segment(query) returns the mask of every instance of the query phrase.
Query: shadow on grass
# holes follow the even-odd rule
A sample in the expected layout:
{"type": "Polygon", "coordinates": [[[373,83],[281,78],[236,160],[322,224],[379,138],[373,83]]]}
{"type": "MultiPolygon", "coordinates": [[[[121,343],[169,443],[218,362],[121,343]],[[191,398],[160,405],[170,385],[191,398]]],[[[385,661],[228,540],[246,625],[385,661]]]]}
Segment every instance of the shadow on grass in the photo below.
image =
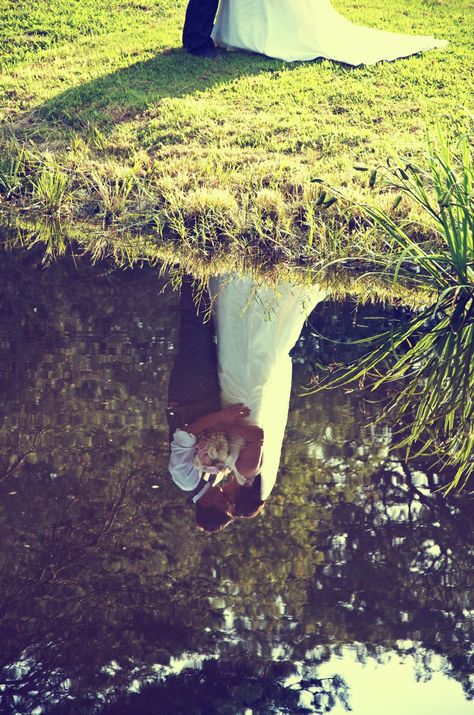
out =
{"type": "Polygon", "coordinates": [[[277,72],[283,67],[288,68],[287,64],[258,55],[235,53],[223,53],[215,60],[206,59],[190,56],[181,49],[173,49],[162,52],[152,59],[141,61],[77,87],[65,91],[34,110],[35,117],[54,123],[61,122],[78,130],[94,126],[103,131],[110,130],[115,124],[133,119],[136,115],[156,105],[163,99],[188,95],[230,82],[244,76],[250,76],[265,72],[277,72]]]}

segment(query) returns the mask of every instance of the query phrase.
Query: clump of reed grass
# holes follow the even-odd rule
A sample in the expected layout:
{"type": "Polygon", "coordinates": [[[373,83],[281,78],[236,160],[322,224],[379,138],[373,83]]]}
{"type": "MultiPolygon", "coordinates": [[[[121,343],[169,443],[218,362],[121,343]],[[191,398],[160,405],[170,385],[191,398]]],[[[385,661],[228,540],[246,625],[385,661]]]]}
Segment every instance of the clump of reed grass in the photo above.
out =
{"type": "MultiPolygon", "coordinates": [[[[423,240],[410,234],[410,224],[399,222],[385,210],[371,206],[364,206],[365,215],[383,232],[388,250],[385,259],[385,270],[395,282],[426,289],[436,295],[431,305],[417,312],[408,322],[363,341],[369,349],[363,357],[326,378],[317,389],[347,385],[358,380],[367,382],[372,390],[388,384],[396,387],[380,419],[390,416],[404,426],[400,428],[398,445],[406,448],[408,454],[427,454],[435,457],[441,469],[446,468],[454,477],[445,487],[445,491],[464,486],[474,471],[474,169],[469,135],[462,135],[454,155],[445,137],[439,132],[437,140],[429,142],[428,169],[409,163],[386,170],[387,188],[396,192],[392,210],[408,199],[421,207],[435,239],[423,240]]],[[[370,185],[374,186],[378,177],[375,169],[370,175],[370,185]]]]}
{"type": "Polygon", "coordinates": [[[2,154],[0,157],[0,193],[5,199],[9,199],[13,196],[20,192],[23,184],[23,176],[22,176],[24,152],[21,146],[18,151],[11,154],[2,154]]]}
{"type": "Polygon", "coordinates": [[[123,168],[110,164],[100,170],[96,167],[91,168],[84,176],[85,183],[89,191],[97,200],[98,210],[102,217],[105,224],[126,213],[131,201],[132,195],[138,184],[137,172],[132,168],[123,168]]]}
{"type": "Polygon", "coordinates": [[[71,200],[70,182],[69,177],[64,171],[55,165],[46,163],[39,172],[38,176],[32,180],[33,188],[33,195],[46,215],[53,216],[58,216],[65,208],[71,200]]]}

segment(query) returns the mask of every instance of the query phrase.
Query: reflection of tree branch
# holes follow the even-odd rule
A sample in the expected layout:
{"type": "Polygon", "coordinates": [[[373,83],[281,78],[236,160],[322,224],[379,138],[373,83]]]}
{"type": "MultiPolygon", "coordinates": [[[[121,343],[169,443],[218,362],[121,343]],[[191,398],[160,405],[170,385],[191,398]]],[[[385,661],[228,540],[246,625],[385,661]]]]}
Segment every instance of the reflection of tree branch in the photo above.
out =
{"type": "MultiPolygon", "coordinates": [[[[396,471],[394,467],[385,466],[378,471],[376,475],[379,479],[383,495],[382,502],[386,511],[388,492],[389,488],[398,491],[403,497],[403,502],[408,504],[411,518],[412,514],[411,506],[415,495],[418,497],[419,502],[431,510],[436,509],[447,512],[447,504],[446,500],[440,493],[434,492],[434,486],[430,485],[432,489],[432,493],[428,495],[424,493],[414,484],[412,472],[408,464],[402,460],[397,459],[393,456],[392,463],[395,462],[397,467],[403,471],[409,491],[409,496],[402,486],[396,482],[400,479],[400,473],[396,471]]],[[[429,478],[429,472],[425,475],[429,478]]]]}
{"type": "Polygon", "coordinates": [[[109,512],[102,526],[92,537],[88,542],[84,544],[74,556],[63,564],[56,567],[53,563],[45,566],[40,577],[40,583],[47,584],[57,583],[62,573],[73,565],[78,563],[90,549],[98,545],[102,538],[110,531],[113,526],[119,511],[127,495],[127,490],[132,479],[138,475],[143,467],[139,466],[132,470],[123,481],[120,487],[119,493],[111,505],[109,512]],[[42,580],[49,570],[51,574],[47,580],[42,580]]]}
{"type": "Polygon", "coordinates": [[[97,544],[100,540],[113,526],[119,510],[123,503],[127,494],[127,489],[130,482],[141,471],[141,467],[135,469],[126,477],[121,486],[118,496],[112,504],[109,514],[105,521],[104,525],[91,542],[90,542],[89,547],[97,544]]]}
{"type": "Polygon", "coordinates": [[[0,484],[4,481],[16,471],[25,461],[30,455],[34,454],[39,445],[40,440],[44,433],[45,433],[51,429],[50,425],[40,429],[36,434],[33,440],[32,446],[15,460],[12,465],[9,466],[4,473],[0,475],[0,484]]]}
{"type": "Polygon", "coordinates": [[[346,711],[350,711],[348,686],[340,675],[320,679],[311,675],[304,677],[292,663],[248,659],[244,661],[237,657],[233,662],[227,660],[214,658],[205,661],[201,668],[186,668],[178,674],[171,674],[161,680],[144,684],[138,693],[118,693],[110,705],[99,705],[98,715],[108,715],[112,712],[121,712],[128,715],[138,712],[156,712],[156,703],[160,701],[160,713],[167,714],[188,712],[189,702],[193,702],[196,712],[240,712],[249,709],[256,713],[287,715],[310,712],[300,700],[303,692],[312,698],[312,713],[328,713],[339,705],[346,711]],[[298,679],[298,683],[286,684],[286,678],[294,674],[298,679]]]}
{"type": "Polygon", "coordinates": [[[411,493],[417,495],[421,503],[430,508],[437,508],[446,511],[447,507],[447,503],[445,497],[440,493],[435,491],[435,486],[432,479],[432,476],[429,471],[426,474],[431,491],[434,492],[435,500],[433,504],[433,494],[429,497],[418,489],[413,482],[413,477],[410,469],[407,463],[400,461],[399,463],[406,477],[411,493]]]}
{"type": "MultiPolygon", "coordinates": [[[[40,571],[37,576],[27,579],[14,593],[4,597],[1,603],[1,610],[5,611],[13,602],[17,605],[21,602],[35,597],[38,590],[47,586],[58,586],[72,583],[65,574],[68,569],[77,564],[95,547],[113,527],[119,511],[126,499],[130,482],[147,465],[142,464],[134,467],[122,482],[118,494],[110,506],[107,516],[98,530],[86,540],[78,534],[78,541],[72,543],[72,554],[69,550],[69,558],[64,558],[67,547],[58,530],[66,524],[57,524],[53,526],[49,546],[54,547],[59,541],[61,545],[61,558],[58,564],[50,561],[51,556],[47,557],[49,562],[39,566],[40,571]]],[[[70,539],[73,532],[78,533],[73,524],[68,526],[67,535],[70,539]]],[[[75,498],[67,505],[63,517],[78,500],[75,498]]],[[[83,595],[76,601],[82,601],[94,594],[93,590],[90,594],[83,595]]],[[[67,599],[73,603],[75,599],[67,599]]]]}

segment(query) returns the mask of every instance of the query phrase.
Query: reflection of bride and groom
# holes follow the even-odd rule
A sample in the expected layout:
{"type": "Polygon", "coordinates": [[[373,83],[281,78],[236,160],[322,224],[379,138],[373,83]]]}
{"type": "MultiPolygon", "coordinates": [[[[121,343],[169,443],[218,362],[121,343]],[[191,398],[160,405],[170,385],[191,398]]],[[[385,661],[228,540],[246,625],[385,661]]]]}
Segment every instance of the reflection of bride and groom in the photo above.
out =
{"type": "Polygon", "coordinates": [[[321,57],[352,65],[371,64],[384,60],[391,60],[446,45],[446,41],[438,40],[431,36],[419,36],[394,33],[353,24],[334,9],[330,0],[219,0],[189,0],[183,32],[183,43],[186,50],[196,56],[215,57],[217,53],[216,47],[249,51],[288,61],[306,61],[321,57]]]}
{"type": "MultiPolygon", "coordinates": [[[[196,505],[197,524],[208,531],[218,531],[236,518],[255,516],[261,509],[275,485],[288,412],[292,375],[290,352],[298,338],[305,319],[324,295],[320,288],[281,283],[274,289],[257,284],[251,277],[226,276],[209,282],[213,321],[203,322],[202,312],[196,312],[190,282],[185,280],[182,287],[180,345],[169,388],[169,414],[171,445],[169,469],[175,483],[190,495],[196,505]]],[[[246,50],[289,61],[325,58],[356,66],[404,57],[447,44],[432,37],[399,34],[355,25],[340,15],[327,0],[189,0],[183,34],[183,46],[193,56],[216,57],[218,48],[246,50]]]]}
{"type": "Polygon", "coordinates": [[[259,513],[275,485],[288,413],[292,379],[292,367],[290,351],[297,341],[306,318],[325,294],[321,288],[281,283],[274,287],[260,285],[250,277],[226,276],[209,280],[209,291],[213,319],[204,322],[207,306],[202,301],[196,309],[191,281],[184,279],[181,292],[181,318],[179,347],[169,385],[169,416],[171,447],[169,469],[174,482],[191,497],[196,506],[196,521],[200,527],[210,532],[219,530],[236,518],[251,517],[259,513]]]}

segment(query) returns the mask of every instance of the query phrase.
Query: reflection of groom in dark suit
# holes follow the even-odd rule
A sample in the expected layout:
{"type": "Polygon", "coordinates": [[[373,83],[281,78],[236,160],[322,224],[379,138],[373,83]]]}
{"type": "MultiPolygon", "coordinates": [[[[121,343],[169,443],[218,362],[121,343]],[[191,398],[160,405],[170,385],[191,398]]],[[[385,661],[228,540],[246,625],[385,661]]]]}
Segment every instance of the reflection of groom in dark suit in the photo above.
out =
{"type": "Polygon", "coordinates": [[[213,320],[203,321],[210,308],[207,295],[203,297],[197,310],[194,300],[193,280],[188,276],[184,276],[181,289],[179,347],[169,381],[168,400],[168,418],[171,448],[169,467],[171,475],[176,484],[191,497],[196,507],[196,523],[200,528],[210,532],[219,530],[232,521],[229,511],[229,503],[221,488],[202,476],[188,457],[195,452],[198,425],[205,429],[218,416],[222,421],[222,412],[220,406],[220,388],[218,376],[218,365],[213,320]]]}
{"type": "Polygon", "coordinates": [[[211,34],[219,2],[219,0],[189,0],[183,32],[183,44],[185,49],[190,53],[194,55],[206,57],[216,57],[216,49],[211,34]]]}
{"type": "Polygon", "coordinates": [[[212,319],[204,320],[210,311],[209,298],[206,290],[197,308],[194,299],[193,279],[189,276],[183,276],[180,298],[180,318],[179,347],[169,381],[168,396],[168,417],[171,441],[176,429],[190,423],[207,414],[220,410],[220,390],[214,324],[212,319]]]}

